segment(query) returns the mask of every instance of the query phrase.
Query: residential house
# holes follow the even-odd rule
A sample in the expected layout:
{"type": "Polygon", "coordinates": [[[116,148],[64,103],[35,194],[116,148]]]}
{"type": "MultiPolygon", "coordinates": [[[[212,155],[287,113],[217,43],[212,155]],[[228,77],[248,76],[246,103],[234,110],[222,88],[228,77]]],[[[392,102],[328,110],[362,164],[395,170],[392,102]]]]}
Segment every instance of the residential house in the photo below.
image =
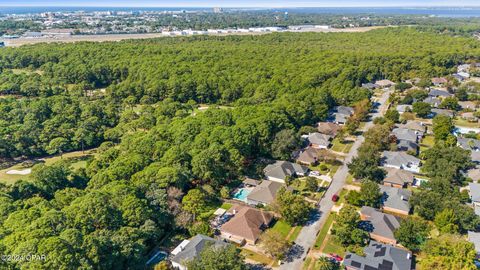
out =
{"type": "Polygon", "coordinates": [[[427,130],[427,128],[425,124],[421,122],[412,120],[408,120],[405,124],[401,124],[397,125],[398,128],[402,128],[412,130],[416,132],[418,136],[421,136],[418,138],[422,138],[425,134],[427,130]]]}
{"type": "Polygon", "coordinates": [[[471,101],[459,101],[458,103],[460,107],[464,110],[474,110],[478,108],[479,108],[479,104],[477,102],[471,101]]]}
{"type": "Polygon", "coordinates": [[[362,86],[362,88],[367,88],[365,89],[373,90],[379,88],[380,88],[380,86],[376,84],[372,83],[363,83],[362,86]]]}
{"type": "Polygon", "coordinates": [[[319,122],[317,126],[318,132],[320,133],[334,137],[336,137],[336,136],[341,129],[341,126],[337,124],[329,122],[319,122]]]}
{"type": "Polygon", "coordinates": [[[467,176],[471,179],[476,182],[480,181],[480,168],[473,168],[475,169],[471,169],[467,172],[467,176]]]}
{"type": "Polygon", "coordinates": [[[318,159],[320,151],[319,150],[312,147],[307,147],[307,148],[301,151],[296,160],[298,162],[297,163],[309,166],[310,165],[314,165],[318,163],[318,159]]]}
{"type": "Polygon", "coordinates": [[[265,167],[263,171],[265,176],[267,180],[275,181],[281,183],[285,183],[285,178],[288,176],[294,177],[297,176],[302,176],[307,175],[309,169],[307,167],[294,163],[286,161],[277,161],[273,164],[270,164],[265,167]]]}
{"type": "Polygon", "coordinates": [[[233,214],[232,218],[220,227],[220,236],[229,241],[242,245],[244,244],[255,245],[262,232],[269,227],[273,219],[273,214],[269,212],[246,206],[237,205],[228,211],[233,214]]]}
{"type": "Polygon", "coordinates": [[[412,270],[412,255],[410,251],[374,241],[370,241],[369,245],[363,249],[365,256],[360,256],[354,253],[347,252],[344,259],[343,264],[347,270],[412,270]]]}
{"type": "Polygon", "coordinates": [[[463,72],[467,73],[470,72],[471,66],[470,64],[462,64],[458,66],[457,67],[457,73],[463,72]]]}
{"type": "Polygon", "coordinates": [[[421,81],[421,79],[419,78],[411,78],[413,79],[409,79],[404,82],[412,85],[416,85],[420,83],[421,81]]]}
{"type": "Polygon", "coordinates": [[[417,143],[421,137],[415,130],[404,128],[397,127],[392,130],[391,135],[395,136],[397,140],[401,140],[410,141],[416,143],[417,143]]]}
{"type": "Polygon", "coordinates": [[[386,168],[387,167],[406,170],[411,172],[418,173],[420,172],[420,168],[421,164],[419,159],[415,157],[404,152],[383,151],[382,156],[383,160],[383,164],[386,168]]]}
{"type": "Polygon", "coordinates": [[[479,118],[472,112],[464,112],[460,114],[460,117],[465,120],[471,122],[478,122],[479,120],[479,118]]]}
{"type": "Polygon", "coordinates": [[[400,151],[404,151],[411,152],[417,154],[419,150],[419,147],[417,143],[419,141],[419,137],[421,138],[418,133],[414,130],[403,128],[396,128],[392,130],[391,135],[395,137],[397,141],[397,149],[400,151]]]}
{"type": "Polygon", "coordinates": [[[441,98],[450,97],[454,95],[445,90],[435,89],[431,89],[428,94],[428,96],[433,97],[439,98],[440,96],[441,98]]]}
{"type": "Polygon", "coordinates": [[[379,80],[375,82],[375,84],[382,88],[387,88],[395,85],[395,83],[389,80],[383,79],[385,80],[379,80]]]}
{"type": "Polygon", "coordinates": [[[243,181],[242,183],[246,186],[251,187],[255,187],[259,185],[261,181],[254,179],[246,177],[243,181]]]}
{"type": "Polygon", "coordinates": [[[469,193],[471,201],[477,215],[480,215],[480,184],[478,183],[469,183],[469,193]]]}
{"type": "Polygon", "coordinates": [[[396,106],[396,110],[401,114],[405,113],[406,112],[411,112],[413,110],[413,106],[411,105],[407,105],[401,104],[396,106]]]}
{"type": "Polygon", "coordinates": [[[187,270],[187,262],[192,260],[196,258],[207,246],[212,246],[212,245],[216,248],[225,248],[228,244],[222,241],[216,240],[210,237],[199,234],[189,240],[185,240],[179,245],[171,252],[172,257],[171,261],[174,269],[187,270]]]}
{"type": "Polygon", "coordinates": [[[309,133],[307,137],[309,143],[311,147],[318,149],[328,149],[328,148],[330,145],[330,141],[332,140],[332,136],[316,132],[312,133],[309,133]]]}
{"type": "Polygon", "coordinates": [[[338,106],[334,108],[333,118],[334,116],[334,123],[339,124],[344,124],[347,122],[348,118],[354,114],[354,110],[352,107],[342,106],[338,106]]]}
{"type": "Polygon", "coordinates": [[[410,212],[411,206],[410,208],[409,200],[412,194],[409,190],[405,189],[385,186],[380,186],[380,190],[383,195],[382,198],[383,210],[386,211],[395,213],[403,215],[408,215],[410,212]]]}
{"type": "Polygon", "coordinates": [[[471,157],[473,162],[480,164],[480,140],[468,138],[461,137],[457,137],[457,145],[463,149],[470,150],[471,152],[471,157]]]}
{"type": "Polygon", "coordinates": [[[430,110],[432,111],[431,112],[433,116],[439,115],[443,115],[453,118],[454,116],[454,112],[450,110],[443,109],[439,109],[435,108],[430,110]]]}
{"type": "Polygon", "coordinates": [[[246,200],[247,204],[255,206],[258,205],[267,205],[274,201],[277,193],[280,188],[286,186],[283,184],[278,182],[272,181],[264,180],[257,186],[247,195],[246,200]]]}
{"type": "Polygon", "coordinates": [[[425,98],[422,102],[430,104],[432,108],[436,108],[440,105],[442,101],[439,99],[438,98],[429,96],[430,97],[425,98]]]}
{"type": "Polygon", "coordinates": [[[400,227],[400,218],[389,214],[383,213],[371,207],[364,206],[361,208],[360,215],[363,222],[364,220],[362,227],[368,231],[372,239],[379,242],[395,245],[397,241],[394,235],[394,231],[400,227]]]}
{"type": "Polygon", "coordinates": [[[436,86],[440,86],[444,85],[448,83],[448,80],[446,78],[442,77],[438,78],[437,76],[436,78],[432,78],[431,80],[432,84],[436,86]]]}
{"type": "Polygon", "coordinates": [[[480,259],[480,233],[476,232],[468,231],[468,241],[474,244],[475,249],[476,253],[476,258],[479,259],[480,259]]]}
{"type": "Polygon", "coordinates": [[[465,72],[458,72],[460,73],[456,73],[451,76],[453,77],[459,81],[459,82],[463,82],[463,81],[468,79],[469,77],[470,79],[470,74],[465,72]]]}
{"type": "Polygon", "coordinates": [[[404,170],[393,168],[385,168],[387,172],[387,174],[383,181],[383,185],[392,187],[401,188],[405,188],[413,184],[415,179],[413,174],[411,172],[404,170]]]}
{"type": "Polygon", "coordinates": [[[417,155],[419,152],[419,150],[420,148],[418,144],[414,142],[405,140],[397,140],[397,150],[399,151],[403,151],[407,152],[411,154],[417,155]]]}

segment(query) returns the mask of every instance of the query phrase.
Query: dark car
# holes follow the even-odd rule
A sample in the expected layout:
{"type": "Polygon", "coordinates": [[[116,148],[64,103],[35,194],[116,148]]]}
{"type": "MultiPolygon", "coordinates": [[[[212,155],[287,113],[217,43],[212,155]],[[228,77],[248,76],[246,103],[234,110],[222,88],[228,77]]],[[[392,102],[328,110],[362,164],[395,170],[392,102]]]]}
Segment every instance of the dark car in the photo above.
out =
{"type": "Polygon", "coordinates": [[[332,197],[332,201],[335,202],[337,202],[339,200],[339,196],[336,194],[335,193],[332,197]]]}

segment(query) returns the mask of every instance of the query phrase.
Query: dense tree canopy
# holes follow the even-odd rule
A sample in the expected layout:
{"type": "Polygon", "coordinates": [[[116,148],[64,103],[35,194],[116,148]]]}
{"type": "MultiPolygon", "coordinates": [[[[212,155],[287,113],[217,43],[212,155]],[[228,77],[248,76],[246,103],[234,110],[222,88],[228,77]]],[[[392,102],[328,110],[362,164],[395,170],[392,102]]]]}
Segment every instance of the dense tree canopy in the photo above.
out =
{"type": "MultiPolygon", "coordinates": [[[[282,155],[291,149],[272,148],[273,141],[290,141],[292,132],[326,118],[328,109],[337,104],[350,105],[369,97],[368,91],[359,87],[362,83],[386,77],[395,82],[412,77],[440,76],[449,73],[455,65],[480,53],[480,45],[473,39],[445,36],[399,28],[359,33],[291,33],[256,36],[201,37],[97,43],[55,44],[5,48],[0,51],[0,93],[7,96],[0,98],[0,159],[5,160],[23,156],[32,157],[100,146],[96,157],[82,170],[72,170],[65,165],[35,167],[30,181],[19,181],[10,186],[1,186],[0,207],[0,249],[3,254],[46,254],[50,258],[63,258],[49,261],[20,261],[8,266],[15,269],[143,269],[149,253],[168,232],[188,233],[202,231],[221,190],[235,183],[241,176],[252,172],[260,177],[264,160],[282,155]],[[200,103],[208,103],[209,109],[199,108],[200,103]]],[[[373,152],[362,151],[364,160],[357,161],[358,177],[381,180],[384,172],[378,169],[379,151],[388,146],[388,126],[372,135],[373,152]]],[[[353,221],[339,219],[336,234],[345,245],[363,245],[368,237],[366,232],[357,228],[359,220],[355,210],[344,207],[339,216],[353,216],[353,221]]],[[[303,222],[308,214],[308,205],[293,194],[285,193],[283,215],[293,224],[303,222]]],[[[415,205],[415,210],[432,220],[445,206],[429,204],[438,199],[436,195],[415,205]]],[[[460,230],[471,227],[475,223],[466,209],[454,207],[467,213],[466,218],[457,220],[460,230]]],[[[450,156],[441,152],[440,157],[450,156]]]]}

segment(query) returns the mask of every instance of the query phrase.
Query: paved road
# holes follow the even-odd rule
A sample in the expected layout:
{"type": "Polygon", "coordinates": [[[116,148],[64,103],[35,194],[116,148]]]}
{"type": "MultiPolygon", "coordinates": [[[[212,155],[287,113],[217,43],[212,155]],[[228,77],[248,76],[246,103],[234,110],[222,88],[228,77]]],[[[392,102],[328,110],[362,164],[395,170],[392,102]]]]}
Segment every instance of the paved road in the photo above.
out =
{"type": "MultiPolygon", "coordinates": [[[[329,187],[320,203],[318,211],[301,231],[295,242],[295,247],[294,249],[298,255],[291,255],[295,258],[290,262],[287,262],[280,266],[280,269],[290,270],[295,269],[302,269],[303,263],[308,251],[315,243],[317,234],[325,222],[334,204],[331,200],[333,195],[341,191],[341,190],[345,184],[348,173],[348,169],[347,165],[357,154],[358,149],[364,141],[364,136],[358,136],[350,151],[347,155],[344,161],[344,165],[338,169],[332,179],[331,185],[329,187]]],[[[371,119],[373,119],[384,114],[388,108],[387,102],[391,92],[386,90],[378,101],[379,105],[377,112],[371,114],[371,119]]],[[[373,121],[368,121],[363,130],[367,130],[374,126],[373,121]]]]}

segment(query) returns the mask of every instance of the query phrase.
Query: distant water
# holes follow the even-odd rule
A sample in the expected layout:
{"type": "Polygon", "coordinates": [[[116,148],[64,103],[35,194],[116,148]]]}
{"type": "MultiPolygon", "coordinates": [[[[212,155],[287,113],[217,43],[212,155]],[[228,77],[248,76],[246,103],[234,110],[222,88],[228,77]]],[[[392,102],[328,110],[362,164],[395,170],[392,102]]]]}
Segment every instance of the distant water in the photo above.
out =
{"type": "MultiPolygon", "coordinates": [[[[390,15],[429,15],[441,17],[480,17],[480,7],[413,7],[409,8],[389,7],[340,7],[336,8],[296,8],[246,9],[245,8],[233,9],[229,8],[225,10],[244,10],[259,11],[263,10],[283,12],[300,13],[338,14],[367,14],[390,15]]],[[[199,8],[193,7],[144,7],[93,7],[0,7],[0,14],[22,14],[47,12],[90,11],[178,11],[182,10],[189,11],[212,11],[212,8],[200,7],[199,8]]]]}

